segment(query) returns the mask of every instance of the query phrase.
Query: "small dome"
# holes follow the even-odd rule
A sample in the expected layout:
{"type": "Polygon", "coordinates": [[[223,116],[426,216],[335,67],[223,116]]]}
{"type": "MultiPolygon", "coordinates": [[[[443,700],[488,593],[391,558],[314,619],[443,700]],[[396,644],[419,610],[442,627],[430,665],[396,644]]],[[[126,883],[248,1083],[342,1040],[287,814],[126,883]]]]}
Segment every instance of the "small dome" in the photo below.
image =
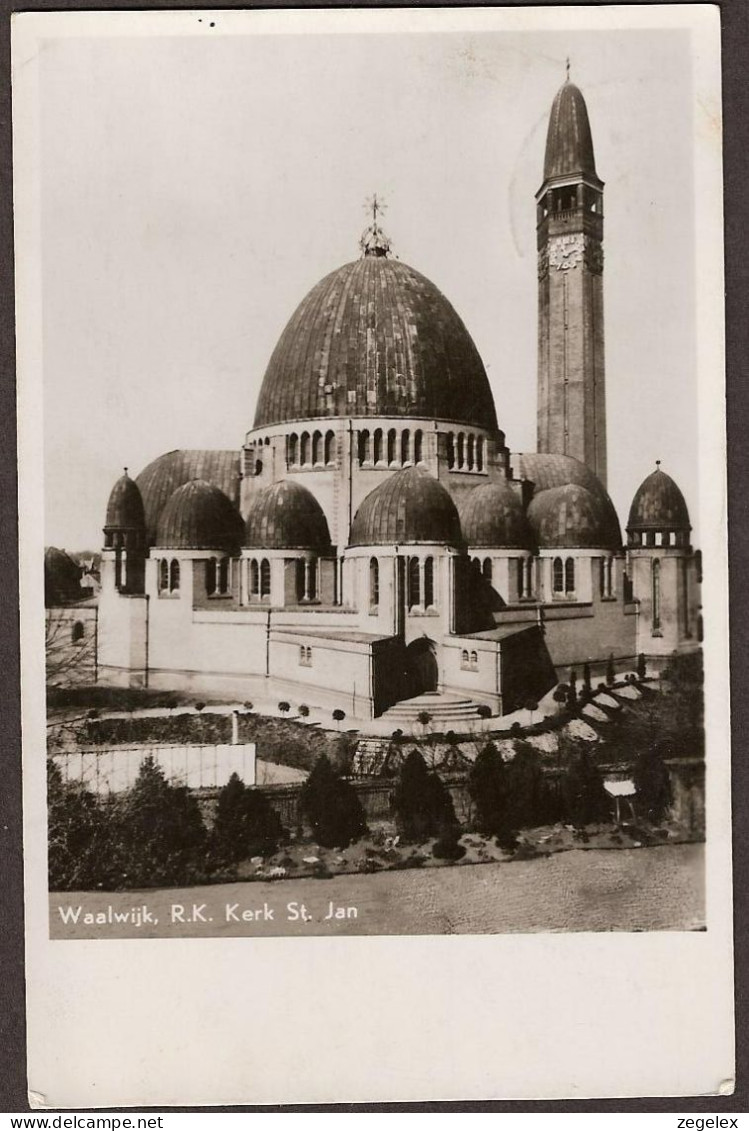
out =
{"type": "Polygon", "coordinates": [[[110,494],[106,514],[105,530],[113,529],[124,530],[137,530],[141,531],[145,529],[145,517],[142,497],[137,484],[125,473],[116,482],[110,494]]]}
{"type": "Polygon", "coordinates": [[[462,545],[460,521],[455,504],[446,489],[422,467],[412,467],[398,471],[367,495],[357,511],[351,528],[350,541],[351,546],[408,544],[415,543],[443,543],[454,546],[462,545]]]}
{"type": "Polygon", "coordinates": [[[245,525],[245,545],[252,548],[273,549],[305,549],[325,553],[331,550],[331,542],[327,521],[320,505],[310,491],[296,482],[284,480],[265,487],[252,497],[245,525]]]}
{"type": "Polygon", "coordinates": [[[404,263],[379,254],[369,254],[339,268],[320,281],[302,301],[284,329],[270,359],[257,401],[254,428],[282,422],[348,416],[442,419],[495,430],[497,424],[493,398],[487,375],[476,347],[459,315],[434,284],[404,263]]]}
{"type": "Polygon", "coordinates": [[[544,180],[574,174],[586,174],[597,179],[592,138],[586,104],[580,89],[568,80],[559,90],[552,105],[547,134],[544,168],[544,180]]]}
{"type": "Polygon", "coordinates": [[[540,548],[617,549],[621,548],[621,536],[616,512],[608,499],[596,495],[586,488],[574,483],[546,489],[535,495],[528,509],[528,517],[540,548]]]}
{"type": "Polygon", "coordinates": [[[138,476],[136,482],[141,494],[145,515],[148,544],[154,544],[160,515],[174,492],[180,487],[194,479],[203,480],[219,489],[235,506],[239,506],[239,488],[240,474],[239,455],[236,450],[173,450],[152,461],[138,476]]]}
{"type": "Polygon", "coordinates": [[[242,543],[244,528],[239,512],[222,491],[204,480],[194,479],[180,487],[173,493],[163,510],[159,519],[155,545],[172,549],[212,549],[235,552],[242,543]]]}
{"type": "Polygon", "coordinates": [[[630,510],[627,527],[628,531],[691,531],[688,509],[683,494],[673,479],[658,467],[642,483],[635,494],[630,510]]]}
{"type": "Polygon", "coordinates": [[[519,496],[507,482],[487,483],[474,488],[463,498],[459,510],[463,538],[468,546],[479,548],[497,548],[534,549],[534,538],[519,496]]]}

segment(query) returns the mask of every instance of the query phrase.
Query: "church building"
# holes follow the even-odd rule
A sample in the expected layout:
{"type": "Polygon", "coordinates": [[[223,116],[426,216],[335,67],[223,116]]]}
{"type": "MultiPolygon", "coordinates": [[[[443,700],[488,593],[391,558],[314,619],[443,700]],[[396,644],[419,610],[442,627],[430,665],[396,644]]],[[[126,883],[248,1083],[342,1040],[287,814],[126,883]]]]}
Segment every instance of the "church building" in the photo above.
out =
{"type": "Polygon", "coordinates": [[[699,559],[690,545],[690,517],[679,486],[658,466],[644,479],[631,504],[624,537],[608,492],[603,297],[604,184],[597,172],[584,95],[567,79],[552,102],[541,186],[536,196],[538,268],[538,388],[536,453],[513,453],[500,427],[485,367],[462,319],[431,281],[393,256],[376,213],[360,244],[360,257],[330,273],[300,302],[279,339],[265,372],[253,423],[238,451],[176,450],[160,456],[132,480],[126,473],[113,487],[106,512],[99,601],[98,678],[107,684],[186,689],[247,699],[274,697],[374,718],[395,704],[429,691],[489,706],[494,714],[508,713],[539,697],[586,662],[599,673],[611,662],[628,669],[640,653],[654,660],[698,645],[699,559]]]}

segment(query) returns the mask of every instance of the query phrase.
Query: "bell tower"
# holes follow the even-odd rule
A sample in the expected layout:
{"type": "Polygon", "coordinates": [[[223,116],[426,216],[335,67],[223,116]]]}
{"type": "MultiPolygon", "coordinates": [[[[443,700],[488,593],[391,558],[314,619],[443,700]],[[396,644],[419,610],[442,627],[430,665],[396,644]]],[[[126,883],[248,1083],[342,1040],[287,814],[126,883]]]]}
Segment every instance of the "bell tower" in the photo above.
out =
{"type": "Polygon", "coordinates": [[[570,455],[586,464],[606,486],[606,439],[603,298],[603,183],[596,174],[592,139],[585,100],[580,90],[569,80],[569,61],[566,80],[553,101],[547,134],[543,183],[537,194],[538,304],[538,379],[537,444],[538,452],[570,455]]]}

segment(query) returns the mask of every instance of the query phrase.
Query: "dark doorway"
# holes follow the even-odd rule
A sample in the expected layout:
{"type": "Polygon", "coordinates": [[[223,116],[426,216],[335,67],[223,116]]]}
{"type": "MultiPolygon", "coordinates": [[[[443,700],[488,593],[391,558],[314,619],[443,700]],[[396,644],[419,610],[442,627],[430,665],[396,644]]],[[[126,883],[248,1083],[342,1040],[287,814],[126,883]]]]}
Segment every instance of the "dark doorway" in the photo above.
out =
{"type": "Polygon", "coordinates": [[[412,697],[429,692],[436,692],[438,688],[439,674],[435,643],[430,639],[423,637],[412,642],[406,649],[406,680],[408,685],[407,692],[408,697],[412,697]]]}

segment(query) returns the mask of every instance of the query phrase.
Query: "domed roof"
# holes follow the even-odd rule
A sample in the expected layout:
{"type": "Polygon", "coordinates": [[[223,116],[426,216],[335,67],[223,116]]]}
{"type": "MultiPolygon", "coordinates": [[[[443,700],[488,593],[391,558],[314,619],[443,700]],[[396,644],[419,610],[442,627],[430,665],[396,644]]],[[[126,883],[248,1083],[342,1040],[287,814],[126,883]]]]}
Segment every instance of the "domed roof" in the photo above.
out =
{"type": "Polygon", "coordinates": [[[472,489],[466,494],[459,507],[461,527],[465,543],[470,547],[534,549],[534,538],[519,496],[506,481],[494,483],[486,483],[472,489]]]}
{"type": "Polygon", "coordinates": [[[308,489],[293,481],[285,480],[270,485],[260,490],[252,498],[245,525],[245,546],[267,549],[306,549],[324,553],[330,551],[331,543],[327,521],[320,505],[308,489]]]}
{"type": "Polygon", "coordinates": [[[407,265],[383,255],[367,255],[330,273],[308,293],[288,322],[271,357],[256,406],[255,427],[281,422],[341,416],[377,417],[385,416],[445,419],[491,429],[497,426],[492,394],[481,358],[461,319],[441,292],[428,280],[407,265]]]}
{"type": "Polygon", "coordinates": [[[596,475],[587,465],[571,456],[552,453],[512,453],[511,462],[515,474],[520,478],[531,480],[534,486],[534,495],[553,487],[575,484],[584,487],[595,495],[600,496],[610,501],[604,487],[596,475]]]}
{"type": "Polygon", "coordinates": [[[243,540],[244,526],[239,512],[222,491],[204,480],[194,479],[180,487],[170,497],[159,518],[156,539],[157,546],[173,549],[213,549],[236,553],[243,540]]]}
{"type": "Polygon", "coordinates": [[[636,492],[630,509],[627,530],[691,530],[688,510],[683,494],[673,479],[658,467],[645,479],[636,492]]]}
{"type": "Polygon", "coordinates": [[[136,482],[141,494],[145,513],[147,540],[151,545],[155,542],[160,514],[175,490],[193,479],[201,479],[218,488],[237,507],[239,503],[240,464],[238,451],[212,450],[173,450],[152,461],[137,477],[136,482]]]}
{"type": "Polygon", "coordinates": [[[84,595],[80,584],[82,569],[66,552],[55,547],[46,547],[44,554],[44,571],[45,605],[47,607],[81,601],[84,595]]]}
{"type": "Polygon", "coordinates": [[[537,540],[538,546],[542,548],[617,549],[621,547],[621,535],[616,513],[610,501],[577,484],[567,484],[546,489],[535,495],[528,509],[528,518],[537,540]]]}
{"type": "Polygon", "coordinates": [[[110,494],[107,507],[105,526],[105,530],[112,528],[121,529],[132,529],[143,530],[145,526],[145,517],[142,497],[137,485],[125,471],[115,484],[110,494]]]}
{"type": "Polygon", "coordinates": [[[423,468],[412,467],[397,471],[366,496],[355,515],[349,541],[351,545],[386,545],[420,543],[444,543],[454,546],[463,544],[457,508],[447,490],[423,468]]]}
{"type": "Polygon", "coordinates": [[[544,180],[571,174],[587,174],[597,179],[592,138],[586,104],[580,89],[568,80],[559,90],[552,105],[547,134],[544,168],[544,180]]]}

